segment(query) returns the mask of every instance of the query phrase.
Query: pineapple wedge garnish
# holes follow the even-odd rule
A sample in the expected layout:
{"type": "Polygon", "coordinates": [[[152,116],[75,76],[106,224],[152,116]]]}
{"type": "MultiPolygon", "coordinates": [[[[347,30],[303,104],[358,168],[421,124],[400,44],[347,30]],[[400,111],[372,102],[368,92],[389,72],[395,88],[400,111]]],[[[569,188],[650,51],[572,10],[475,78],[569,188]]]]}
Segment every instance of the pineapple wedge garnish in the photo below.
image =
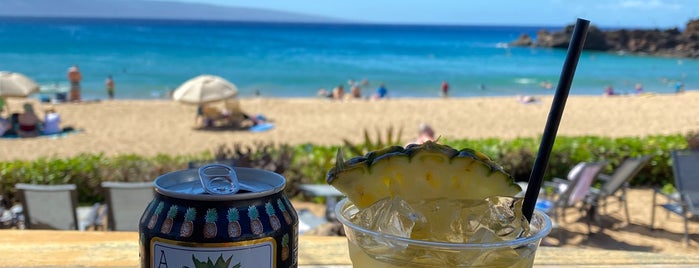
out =
{"type": "Polygon", "coordinates": [[[423,200],[441,198],[456,199],[480,200],[492,196],[513,196],[521,191],[521,187],[498,165],[483,154],[471,149],[465,149],[458,151],[448,146],[430,142],[419,145],[410,145],[404,148],[400,146],[389,147],[344,161],[339,152],[336,166],[327,173],[327,182],[344,194],[360,209],[365,208],[382,199],[398,196],[408,201],[413,200],[423,200]]]}

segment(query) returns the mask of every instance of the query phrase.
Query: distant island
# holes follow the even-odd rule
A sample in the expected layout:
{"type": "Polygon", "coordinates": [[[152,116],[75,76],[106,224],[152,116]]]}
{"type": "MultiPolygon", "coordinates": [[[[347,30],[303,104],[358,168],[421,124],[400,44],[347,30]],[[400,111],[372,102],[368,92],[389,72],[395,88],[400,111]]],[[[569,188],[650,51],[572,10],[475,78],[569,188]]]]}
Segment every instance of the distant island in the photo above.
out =
{"type": "Polygon", "coordinates": [[[0,0],[0,17],[60,18],[94,18],[117,19],[146,19],[179,20],[228,21],[263,22],[319,23],[336,23],[345,21],[334,18],[266,9],[235,7],[206,4],[165,1],[121,0],[16,0],[0,0]]]}
{"type": "MultiPolygon", "coordinates": [[[[657,29],[651,30],[641,30],[623,29],[619,30],[603,31],[593,25],[589,29],[584,48],[591,50],[650,55],[657,56],[679,57],[686,58],[699,58],[699,18],[688,22],[683,33],[676,28],[661,30],[657,29]]],[[[545,30],[539,31],[535,39],[526,34],[521,35],[518,39],[510,43],[511,46],[526,46],[560,48],[567,48],[573,31],[574,25],[567,25],[563,30],[556,32],[549,32],[545,30]]]]}

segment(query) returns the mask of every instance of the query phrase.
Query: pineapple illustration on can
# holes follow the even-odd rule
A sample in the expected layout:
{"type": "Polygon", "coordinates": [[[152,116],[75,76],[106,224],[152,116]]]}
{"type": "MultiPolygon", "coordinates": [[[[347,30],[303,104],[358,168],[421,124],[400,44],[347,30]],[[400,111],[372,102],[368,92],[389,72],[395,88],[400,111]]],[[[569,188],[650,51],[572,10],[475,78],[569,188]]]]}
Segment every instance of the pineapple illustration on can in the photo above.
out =
{"type": "Polygon", "coordinates": [[[273,230],[278,230],[281,228],[281,224],[279,219],[275,213],[275,210],[272,204],[268,202],[268,203],[265,204],[265,208],[267,215],[268,213],[269,220],[273,230]]]}
{"type": "Polygon", "coordinates": [[[282,213],[284,219],[287,224],[291,224],[292,220],[292,219],[289,213],[286,209],[285,205],[283,204],[282,199],[277,199],[277,205],[279,209],[282,213]]]}
{"type": "Polygon", "coordinates": [[[207,210],[205,218],[204,233],[203,233],[205,238],[212,238],[216,237],[217,233],[217,227],[216,223],[217,219],[217,210],[212,208],[207,210]]]}
{"type": "Polygon", "coordinates": [[[159,215],[164,207],[164,203],[161,201],[157,206],[154,213],[153,213],[149,222],[148,223],[148,229],[153,229],[155,226],[157,222],[159,215]]]}
{"type": "Polygon", "coordinates": [[[229,208],[227,214],[227,218],[229,223],[228,226],[228,233],[229,237],[239,237],[241,234],[241,227],[239,222],[239,212],[237,208],[229,208]]]}
{"type": "Polygon", "coordinates": [[[253,205],[248,207],[248,216],[250,220],[250,226],[252,233],[258,235],[263,233],[264,232],[264,228],[260,220],[259,219],[259,211],[258,211],[256,206],[253,205]]]}
{"type": "Polygon", "coordinates": [[[161,233],[166,234],[170,233],[171,230],[173,225],[175,216],[177,215],[177,211],[178,209],[176,205],[171,205],[167,213],[167,214],[166,218],[161,227],[161,233]]]}
{"type": "Polygon", "coordinates": [[[216,164],[194,169],[176,171],[159,176],[154,182],[155,190],[154,198],[144,211],[139,228],[141,267],[195,267],[203,261],[210,260],[210,256],[215,256],[238,267],[297,267],[298,237],[298,216],[283,191],[287,181],[280,175],[270,171],[247,168],[231,167],[216,164]]]}
{"type": "Polygon", "coordinates": [[[183,237],[189,237],[192,235],[194,228],[194,224],[193,222],[196,216],[196,209],[192,207],[189,207],[186,211],[185,213],[184,220],[181,226],[180,231],[180,236],[183,237]]]}

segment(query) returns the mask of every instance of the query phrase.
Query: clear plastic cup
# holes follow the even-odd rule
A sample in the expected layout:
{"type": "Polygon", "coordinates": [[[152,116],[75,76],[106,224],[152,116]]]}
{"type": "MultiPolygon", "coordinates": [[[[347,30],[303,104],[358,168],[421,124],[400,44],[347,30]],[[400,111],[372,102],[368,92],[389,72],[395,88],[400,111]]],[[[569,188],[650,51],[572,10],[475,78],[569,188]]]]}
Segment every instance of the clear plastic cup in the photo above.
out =
{"type": "Polygon", "coordinates": [[[343,225],[348,239],[349,253],[354,267],[392,268],[397,267],[403,268],[414,267],[510,267],[514,268],[525,267],[532,267],[536,251],[542,239],[550,233],[552,226],[550,218],[539,210],[535,211],[530,224],[531,236],[503,242],[466,244],[460,243],[451,243],[416,240],[381,233],[363,228],[352,223],[349,219],[359,211],[352,202],[345,198],[336,205],[336,214],[338,219],[343,225]]]}

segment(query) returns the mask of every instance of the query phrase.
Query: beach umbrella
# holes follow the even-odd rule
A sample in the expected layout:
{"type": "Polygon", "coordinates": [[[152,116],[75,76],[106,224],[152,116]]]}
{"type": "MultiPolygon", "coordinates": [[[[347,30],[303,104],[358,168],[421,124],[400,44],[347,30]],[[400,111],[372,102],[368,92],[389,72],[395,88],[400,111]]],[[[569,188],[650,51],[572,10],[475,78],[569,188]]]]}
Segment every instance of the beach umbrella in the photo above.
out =
{"type": "Polygon", "coordinates": [[[26,97],[34,93],[39,92],[39,85],[29,78],[19,73],[3,71],[0,71],[0,97],[26,97]]]}
{"type": "Polygon", "coordinates": [[[200,104],[223,100],[236,97],[238,92],[237,87],[232,83],[220,77],[212,75],[200,75],[185,82],[174,91],[173,95],[173,99],[180,102],[191,104],[200,104]]]}

